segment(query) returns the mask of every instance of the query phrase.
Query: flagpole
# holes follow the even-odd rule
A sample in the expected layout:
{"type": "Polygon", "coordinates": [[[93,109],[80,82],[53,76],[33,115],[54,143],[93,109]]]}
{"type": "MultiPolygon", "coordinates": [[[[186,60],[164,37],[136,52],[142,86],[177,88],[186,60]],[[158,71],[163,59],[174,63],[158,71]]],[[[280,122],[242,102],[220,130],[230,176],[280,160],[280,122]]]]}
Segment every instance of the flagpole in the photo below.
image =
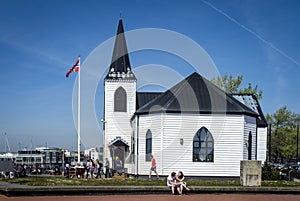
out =
{"type": "MultiPolygon", "coordinates": [[[[78,77],[78,109],[77,114],[78,112],[78,120],[77,118],[78,122],[77,121],[78,125],[78,163],[80,163],[80,141],[81,143],[80,134],[80,129],[81,131],[80,124],[80,116],[81,118],[80,111],[81,111],[80,108],[80,76],[81,72],[80,65],[79,65],[78,77]]],[[[80,55],[78,59],[79,61],[79,63],[80,64],[80,55]]]]}

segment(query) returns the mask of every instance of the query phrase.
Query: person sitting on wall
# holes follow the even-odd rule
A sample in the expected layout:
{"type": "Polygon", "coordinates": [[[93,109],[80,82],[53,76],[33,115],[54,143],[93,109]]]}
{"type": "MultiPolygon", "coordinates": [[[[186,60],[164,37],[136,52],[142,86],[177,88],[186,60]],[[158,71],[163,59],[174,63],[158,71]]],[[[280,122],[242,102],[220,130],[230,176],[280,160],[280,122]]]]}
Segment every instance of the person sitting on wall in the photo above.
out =
{"type": "Polygon", "coordinates": [[[182,171],[181,172],[180,170],[176,176],[176,180],[178,185],[180,189],[181,194],[182,193],[186,191],[190,191],[191,190],[187,187],[187,183],[183,180],[185,180],[185,178],[182,171]]]}
{"type": "Polygon", "coordinates": [[[172,195],[175,195],[175,189],[177,190],[180,195],[181,193],[181,192],[176,180],[176,174],[177,173],[173,172],[168,176],[167,181],[167,186],[171,189],[172,193],[172,195]]]}

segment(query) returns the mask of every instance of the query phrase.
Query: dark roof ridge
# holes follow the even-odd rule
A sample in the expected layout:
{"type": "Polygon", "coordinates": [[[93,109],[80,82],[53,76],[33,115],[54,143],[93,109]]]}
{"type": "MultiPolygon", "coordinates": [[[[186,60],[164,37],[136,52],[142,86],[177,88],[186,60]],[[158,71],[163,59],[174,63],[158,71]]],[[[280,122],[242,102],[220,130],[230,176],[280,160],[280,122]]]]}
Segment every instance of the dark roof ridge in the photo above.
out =
{"type": "Polygon", "coordinates": [[[107,74],[105,78],[105,80],[118,80],[122,79],[127,80],[136,80],[136,78],[131,69],[131,66],[128,52],[126,40],[124,30],[122,19],[120,18],[118,25],[117,32],[115,39],[114,47],[113,49],[111,62],[108,73],[107,74]]]}
{"type": "Polygon", "coordinates": [[[195,72],[191,74],[191,75],[184,79],[182,81],[175,85],[175,86],[180,84],[181,83],[183,84],[180,86],[181,87],[177,89],[175,93],[172,93],[172,91],[170,89],[166,91],[170,91],[173,95],[173,96],[165,105],[166,109],[174,100],[174,98],[175,100],[177,96],[181,91],[181,89],[187,85],[189,83],[188,80],[190,80],[193,75],[194,77],[195,72]]]}
{"type": "Polygon", "coordinates": [[[216,85],[211,82],[205,78],[203,77],[202,77],[205,81],[210,82],[212,87],[215,87],[213,88],[217,89],[217,91],[225,94],[227,100],[231,102],[232,104],[233,102],[238,104],[238,105],[244,109],[247,109],[253,111],[253,113],[258,114],[255,111],[239,101],[238,101],[233,97],[231,93],[228,93],[223,90],[216,85]]]}
{"type": "Polygon", "coordinates": [[[138,91],[135,93],[146,93],[144,94],[148,93],[146,94],[150,93],[157,94],[161,94],[165,92],[161,92],[157,91],[156,92],[148,91],[150,92],[146,91],[138,91]]]}
{"type": "Polygon", "coordinates": [[[163,92],[161,92],[163,93],[159,95],[144,105],[141,107],[145,107],[150,104],[157,99],[167,91],[163,92]]]}
{"type": "Polygon", "coordinates": [[[136,114],[156,113],[162,111],[174,113],[178,112],[182,113],[228,113],[237,114],[243,113],[252,116],[257,116],[258,114],[251,109],[247,107],[229,94],[224,91],[199,74],[195,72],[190,75],[160,95],[150,101],[138,109],[135,113],[136,114]],[[188,102],[189,97],[185,89],[189,83],[192,91],[194,91],[197,98],[191,105],[188,102]],[[178,101],[179,99],[184,101],[182,107],[178,101]],[[158,107],[154,109],[150,109],[157,104],[158,107]]]}

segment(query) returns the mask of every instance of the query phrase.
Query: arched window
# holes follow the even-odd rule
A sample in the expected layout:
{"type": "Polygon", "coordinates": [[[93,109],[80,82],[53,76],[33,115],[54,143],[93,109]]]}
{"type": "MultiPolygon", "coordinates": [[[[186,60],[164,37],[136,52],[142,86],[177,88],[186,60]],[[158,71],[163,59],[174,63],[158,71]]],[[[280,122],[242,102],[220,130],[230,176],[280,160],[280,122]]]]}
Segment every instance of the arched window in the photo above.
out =
{"type": "Polygon", "coordinates": [[[214,160],[214,141],[212,136],[210,132],[204,127],[202,127],[202,128],[198,130],[194,137],[193,142],[193,162],[213,162],[214,160]]]}
{"type": "Polygon", "coordinates": [[[152,149],[152,134],[150,130],[151,129],[148,129],[146,135],[146,161],[151,161],[152,149]]]}
{"type": "Polygon", "coordinates": [[[252,158],[252,133],[250,130],[248,137],[248,160],[251,160],[252,158]]]}
{"type": "Polygon", "coordinates": [[[123,87],[119,87],[115,92],[114,97],[114,111],[117,112],[126,112],[127,110],[127,96],[126,92],[123,87]]]}

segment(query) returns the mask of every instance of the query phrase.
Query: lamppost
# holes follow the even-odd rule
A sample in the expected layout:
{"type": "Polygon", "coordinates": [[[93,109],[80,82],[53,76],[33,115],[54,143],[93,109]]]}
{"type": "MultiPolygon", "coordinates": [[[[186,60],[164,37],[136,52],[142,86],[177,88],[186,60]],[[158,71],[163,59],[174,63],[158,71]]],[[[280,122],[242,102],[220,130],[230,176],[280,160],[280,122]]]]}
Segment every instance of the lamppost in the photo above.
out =
{"type": "Polygon", "coordinates": [[[106,149],[106,138],[105,133],[106,125],[104,125],[108,122],[106,120],[102,119],[101,118],[102,128],[103,142],[102,141],[103,147],[103,163],[104,161],[104,160],[107,156],[106,149]]]}
{"type": "Polygon", "coordinates": [[[269,163],[271,163],[271,142],[272,144],[271,135],[271,130],[272,124],[269,124],[269,158],[268,156],[269,160],[269,163]]]}
{"type": "Polygon", "coordinates": [[[297,160],[296,158],[297,162],[298,164],[298,160],[299,156],[298,158],[299,149],[298,151],[299,145],[299,127],[300,121],[298,121],[297,124],[297,137],[296,141],[297,139],[296,148],[296,156],[297,160]]]}

